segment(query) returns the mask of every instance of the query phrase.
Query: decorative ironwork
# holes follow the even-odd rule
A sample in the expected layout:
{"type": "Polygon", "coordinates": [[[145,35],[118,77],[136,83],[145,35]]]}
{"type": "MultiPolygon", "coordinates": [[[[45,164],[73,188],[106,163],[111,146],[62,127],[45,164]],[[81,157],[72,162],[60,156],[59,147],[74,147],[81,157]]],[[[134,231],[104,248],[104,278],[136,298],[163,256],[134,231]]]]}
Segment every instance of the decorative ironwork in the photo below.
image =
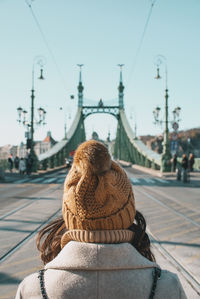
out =
{"type": "Polygon", "coordinates": [[[119,106],[84,106],[82,107],[82,111],[83,117],[84,119],[88,117],[89,115],[97,113],[106,113],[112,115],[118,120],[119,118],[119,106]]]}

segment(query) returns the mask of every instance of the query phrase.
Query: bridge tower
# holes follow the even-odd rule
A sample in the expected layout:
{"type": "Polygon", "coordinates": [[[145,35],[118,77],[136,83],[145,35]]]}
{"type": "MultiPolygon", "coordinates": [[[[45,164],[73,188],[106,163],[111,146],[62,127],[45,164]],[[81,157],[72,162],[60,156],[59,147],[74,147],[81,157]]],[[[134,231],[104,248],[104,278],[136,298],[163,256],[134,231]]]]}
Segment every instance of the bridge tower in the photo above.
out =
{"type": "MultiPolygon", "coordinates": [[[[98,104],[86,105],[83,102],[83,92],[84,88],[82,82],[82,68],[83,64],[78,64],[79,69],[80,67],[78,90],[78,109],[73,124],[72,124],[67,136],[65,135],[66,138],[57,143],[55,146],[45,153],[41,154],[38,158],[42,169],[46,169],[48,167],[53,168],[64,164],[64,158],[68,156],[71,151],[76,149],[79,144],[85,140],[85,132],[84,121],[89,115],[97,113],[106,113],[115,117],[118,121],[117,128],[117,133],[114,148],[114,157],[120,160],[128,161],[136,164],[155,169],[160,169],[161,165],[161,156],[147,148],[145,144],[143,144],[141,140],[135,139],[136,135],[133,131],[126,117],[124,109],[124,87],[122,77],[122,70],[123,64],[119,64],[120,70],[120,77],[118,89],[118,104],[114,105],[106,105],[100,100],[98,104]]],[[[111,139],[109,135],[108,140],[111,139]]],[[[166,95],[166,101],[167,99],[167,94],[166,95]]]]}
{"type": "Polygon", "coordinates": [[[124,98],[123,100],[124,95],[123,90],[124,92],[124,86],[122,80],[122,66],[123,68],[124,64],[118,64],[118,65],[120,68],[120,80],[118,88],[119,94],[118,93],[119,105],[119,109],[124,109],[124,98]]]}
{"type": "Polygon", "coordinates": [[[82,68],[83,64],[77,64],[77,67],[78,65],[80,69],[79,78],[79,84],[77,88],[78,90],[78,107],[82,107],[83,105],[83,92],[84,88],[82,82],[82,68]]]}

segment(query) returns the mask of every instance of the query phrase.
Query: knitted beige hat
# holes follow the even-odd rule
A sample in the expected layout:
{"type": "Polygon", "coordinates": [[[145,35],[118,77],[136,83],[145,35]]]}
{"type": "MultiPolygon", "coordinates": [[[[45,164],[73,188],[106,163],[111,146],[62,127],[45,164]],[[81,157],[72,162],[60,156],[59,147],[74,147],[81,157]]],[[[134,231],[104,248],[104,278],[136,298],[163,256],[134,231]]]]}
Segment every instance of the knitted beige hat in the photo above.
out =
{"type": "Polygon", "coordinates": [[[108,150],[104,144],[95,140],[91,140],[81,144],[75,152],[73,165],[66,178],[64,185],[63,205],[62,210],[65,223],[68,230],[80,229],[83,230],[111,230],[126,229],[133,223],[136,212],[134,198],[130,181],[129,181],[125,172],[116,162],[112,161],[108,150]]]}

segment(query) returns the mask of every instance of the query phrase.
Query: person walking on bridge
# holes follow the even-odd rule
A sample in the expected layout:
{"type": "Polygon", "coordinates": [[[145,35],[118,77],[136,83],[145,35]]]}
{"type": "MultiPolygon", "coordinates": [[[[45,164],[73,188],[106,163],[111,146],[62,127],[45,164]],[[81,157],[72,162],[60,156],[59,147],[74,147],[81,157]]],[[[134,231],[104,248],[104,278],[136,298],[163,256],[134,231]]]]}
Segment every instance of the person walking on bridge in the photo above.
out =
{"type": "Polygon", "coordinates": [[[8,158],[9,169],[11,173],[13,168],[13,162],[14,164],[13,160],[14,161],[13,155],[11,153],[9,157],[8,158]]]}
{"type": "Polygon", "coordinates": [[[174,154],[172,160],[171,158],[172,166],[172,172],[176,172],[177,162],[177,154],[174,154]]]}
{"type": "Polygon", "coordinates": [[[20,158],[19,165],[19,171],[20,175],[24,175],[26,168],[26,164],[24,158],[20,158]]]}
{"type": "Polygon", "coordinates": [[[188,166],[188,159],[186,154],[183,154],[182,157],[181,165],[182,167],[182,172],[183,182],[188,182],[189,180],[189,174],[188,169],[189,171],[188,166]]]}
{"type": "Polygon", "coordinates": [[[165,299],[172,298],[182,299],[187,298],[176,274],[161,269],[155,261],[155,257],[151,251],[149,238],[146,232],[146,223],[142,214],[136,210],[132,186],[124,170],[115,162],[111,160],[110,155],[104,144],[94,140],[90,140],[80,145],[75,153],[73,163],[64,183],[64,191],[62,207],[62,217],[49,224],[39,232],[37,243],[41,258],[45,265],[44,269],[25,278],[20,284],[15,299],[30,298],[50,298],[54,299],[59,298],[94,299],[98,298],[109,299],[133,299],[160,298],[165,299]]]}
{"type": "Polygon", "coordinates": [[[186,154],[184,154],[182,155],[182,159],[181,163],[182,169],[187,170],[188,168],[188,159],[186,154]]]}
{"type": "Polygon", "coordinates": [[[194,155],[193,153],[190,153],[188,162],[189,170],[190,171],[192,172],[193,171],[193,167],[195,162],[194,155]]]}

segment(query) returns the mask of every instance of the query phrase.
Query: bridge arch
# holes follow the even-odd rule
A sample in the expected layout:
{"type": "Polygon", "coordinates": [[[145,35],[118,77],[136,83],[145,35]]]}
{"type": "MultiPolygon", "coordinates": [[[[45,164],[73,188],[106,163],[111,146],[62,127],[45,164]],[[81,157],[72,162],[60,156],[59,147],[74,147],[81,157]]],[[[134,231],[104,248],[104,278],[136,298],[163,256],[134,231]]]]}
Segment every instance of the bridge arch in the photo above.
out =
{"type": "Polygon", "coordinates": [[[118,120],[119,118],[119,107],[117,106],[101,106],[103,107],[95,106],[83,106],[82,111],[84,120],[89,116],[93,114],[109,114],[113,116],[118,120]]]}

